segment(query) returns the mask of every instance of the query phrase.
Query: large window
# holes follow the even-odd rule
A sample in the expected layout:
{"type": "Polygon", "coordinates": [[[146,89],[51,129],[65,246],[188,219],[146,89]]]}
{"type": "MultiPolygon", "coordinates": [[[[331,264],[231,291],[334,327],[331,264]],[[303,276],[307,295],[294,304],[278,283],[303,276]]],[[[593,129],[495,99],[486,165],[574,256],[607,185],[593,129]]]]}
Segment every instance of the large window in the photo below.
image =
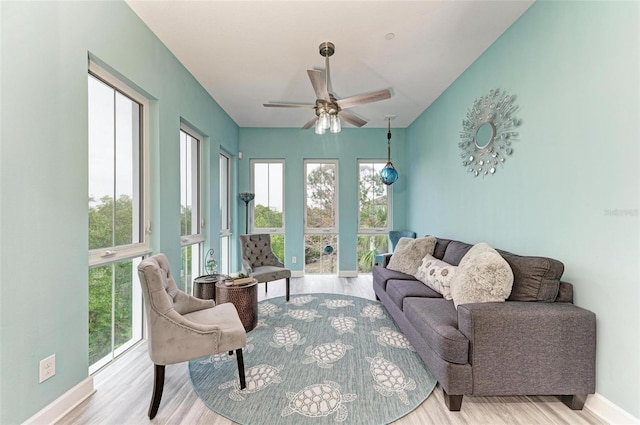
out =
{"type": "Polygon", "coordinates": [[[385,161],[358,160],[359,177],[358,181],[359,187],[358,218],[358,241],[357,248],[358,272],[371,272],[376,253],[387,252],[391,205],[389,186],[384,185],[380,180],[380,172],[385,165],[385,161]]]}
{"type": "Polygon", "coordinates": [[[310,160],[305,162],[305,208],[304,212],[305,232],[305,273],[312,274],[335,274],[337,270],[338,246],[337,242],[338,228],[337,222],[338,200],[337,192],[338,182],[337,170],[338,166],[338,161],[325,161],[319,162],[310,160]]]}
{"type": "Polygon", "coordinates": [[[230,195],[231,191],[230,184],[230,157],[224,153],[220,153],[220,219],[220,262],[218,271],[223,274],[229,274],[231,266],[230,263],[230,244],[232,235],[231,228],[231,224],[230,195]]]}
{"type": "Polygon", "coordinates": [[[180,207],[181,213],[181,288],[188,293],[192,293],[192,283],[194,278],[200,275],[200,268],[202,253],[202,244],[204,237],[201,231],[202,227],[200,206],[201,202],[200,161],[201,138],[196,132],[182,125],[180,132],[180,183],[181,203],[180,207]]]}
{"type": "Polygon", "coordinates": [[[271,235],[271,243],[273,252],[280,260],[284,262],[284,187],[284,161],[280,160],[252,160],[252,185],[255,196],[253,203],[253,219],[251,225],[254,232],[267,233],[271,235]]]}
{"type": "Polygon", "coordinates": [[[88,208],[89,267],[88,274],[89,296],[89,361],[91,374],[142,338],[142,307],[141,290],[137,276],[136,266],[150,250],[147,232],[148,224],[148,202],[146,182],[146,156],[147,100],[108,73],[92,63],[89,68],[88,83],[88,160],[89,178],[88,208]]]}

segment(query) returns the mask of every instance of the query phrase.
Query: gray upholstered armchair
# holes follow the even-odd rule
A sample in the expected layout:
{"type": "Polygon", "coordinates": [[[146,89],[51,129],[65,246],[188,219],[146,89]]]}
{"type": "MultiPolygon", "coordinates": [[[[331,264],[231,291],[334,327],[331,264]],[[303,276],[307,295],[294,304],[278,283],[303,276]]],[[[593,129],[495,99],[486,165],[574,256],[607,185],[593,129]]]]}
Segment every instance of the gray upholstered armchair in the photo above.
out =
{"type": "Polygon", "coordinates": [[[246,346],[246,333],[234,305],[230,303],[215,305],[214,300],[201,300],[179,290],[170,272],[168,261],[164,254],[157,254],[141,262],[138,267],[138,273],[142,290],[147,319],[148,354],[155,365],[154,389],[149,410],[149,418],[153,419],[157,413],[163,392],[165,365],[183,362],[214,354],[227,352],[231,355],[235,349],[241,388],[245,388],[245,380],[242,348],[246,346]]]}
{"type": "Polygon", "coordinates": [[[260,283],[265,282],[265,292],[267,289],[267,282],[282,279],[286,279],[286,300],[289,301],[290,295],[290,283],[291,271],[283,266],[285,265],[276,257],[271,248],[271,240],[269,234],[251,234],[247,235],[240,235],[243,271],[250,276],[256,279],[260,283]]]}

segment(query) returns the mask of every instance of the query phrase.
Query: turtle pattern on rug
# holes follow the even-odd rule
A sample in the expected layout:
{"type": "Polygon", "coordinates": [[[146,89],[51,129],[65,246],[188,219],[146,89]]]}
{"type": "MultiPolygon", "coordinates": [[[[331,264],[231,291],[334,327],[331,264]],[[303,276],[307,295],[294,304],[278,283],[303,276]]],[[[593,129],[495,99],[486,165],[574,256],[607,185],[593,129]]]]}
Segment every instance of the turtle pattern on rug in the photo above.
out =
{"type": "Polygon", "coordinates": [[[210,409],[240,424],[321,424],[341,422],[352,424],[382,424],[391,422],[405,415],[422,403],[435,387],[436,382],[405,336],[400,331],[379,302],[339,294],[305,294],[292,297],[287,303],[283,296],[259,302],[259,326],[248,334],[248,342],[244,352],[246,388],[240,389],[234,355],[219,354],[188,362],[193,389],[210,409]]]}

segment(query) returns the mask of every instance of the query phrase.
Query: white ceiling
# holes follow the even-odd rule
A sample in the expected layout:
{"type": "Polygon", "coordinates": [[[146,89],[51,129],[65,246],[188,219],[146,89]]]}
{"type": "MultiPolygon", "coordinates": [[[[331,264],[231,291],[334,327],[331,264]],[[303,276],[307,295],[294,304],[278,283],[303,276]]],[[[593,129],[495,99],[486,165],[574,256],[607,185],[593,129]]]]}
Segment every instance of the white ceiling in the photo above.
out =
{"type": "Polygon", "coordinates": [[[386,88],[392,89],[392,99],[355,107],[348,110],[369,122],[365,127],[386,128],[385,115],[397,115],[392,127],[405,128],[423,111],[532,4],[534,0],[486,1],[377,1],[373,0],[355,1],[245,1],[191,0],[173,1],[127,0],[128,4],[240,127],[300,127],[313,117],[313,109],[264,108],[262,103],[275,102],[315,103],[315,96],[306,69],[324,68],[324,60],[317,47],[324,41],[334,42],[337,51],[330,59],[331,84],[337,99],[386,88]],[[388,33],[396,34],[392,41],[385,38],[388,33]]]}

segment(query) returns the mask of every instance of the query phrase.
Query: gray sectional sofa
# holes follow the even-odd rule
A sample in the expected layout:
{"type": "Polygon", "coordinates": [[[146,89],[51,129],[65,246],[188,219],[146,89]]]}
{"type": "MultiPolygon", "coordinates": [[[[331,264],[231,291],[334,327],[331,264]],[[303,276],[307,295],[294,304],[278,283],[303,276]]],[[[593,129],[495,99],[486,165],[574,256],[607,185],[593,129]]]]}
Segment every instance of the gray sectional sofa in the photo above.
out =
{"type": "MultiPolygon", "coordinates": [[[[373,284],[376,295],[408,338],[428,368],[442,386],[447,406],[452,411],[460,411],[463,395],[484,396],[517,395],[558,395],[566,405],[575,410],[582,409],[587,395],[595,392],[596,319],[593,313],[573,304],[573,285],[559,280],[565,268],[559,261],[542,257],[525,257],[498,250],[514,272],[514,281],[511,294],[505,302],[494,302],[462,304],[455,308],[453,301],[445,299],[413,276],[386,268],[390,253],[382,265],[373,267],[373,284]]],[[[433,256],[449,264],[457,265],[472,245],[457,241],[437,238],[433,256]]]]}

